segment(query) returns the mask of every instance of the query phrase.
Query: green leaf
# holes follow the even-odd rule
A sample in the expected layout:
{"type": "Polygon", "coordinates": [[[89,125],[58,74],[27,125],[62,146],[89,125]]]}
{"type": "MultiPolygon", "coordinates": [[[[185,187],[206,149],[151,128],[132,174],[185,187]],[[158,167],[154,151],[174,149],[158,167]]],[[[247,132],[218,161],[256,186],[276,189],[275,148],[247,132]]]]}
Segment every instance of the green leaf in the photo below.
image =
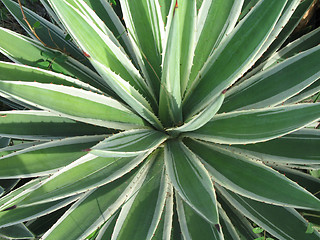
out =
{"type": "Polygon", "coordinates": [[[178,4],[179,8],[177,12],[179,19],[179,25],[180,37],[179,41],[181,46],[180,53],[180,65],[181,63],[180,69],[181,95],[183,95],[187,87],[192,66],[193,62],[195,48],[196,34],[197,17],[196,0],[190,1],[179,1],[178,4]]]}
{"type": "Polygon", "coordinates": [[[203,140],[219,143],[232,144],[245,144],[261,142],[279,137],[299,129],[315,121],[320,118],[320,104],[301,104],[289,106],[269,108],[253,110],[247,110],[234,112],[223,114],[219,114],[213,117],[207,124],[195,131],[190,133],[186,133],[185,136],[188,136],[203,140]]]}
{"type": "Polygon", "coordinates": [[[221,192],[226,200],[233,205],[247,217],[254,222],[260,226],[271,234],[279,239],[306,239],[311,240],[320,238],[320,234],[316,231],[311,234],[306,234],[307,227],[308,223],[295,209],[289,208],[267,204],[259,202],[253,200],[239,195],[219,187],[219,192],[221,192]]]}
{"type": "Polygon", "coordinates": [[[223,93],[203,110],[196,115],[192,117],[192,118],[188,120],[181,126],[180,127],[167,129],[167,132],[177,133],[184,132],[188,132],[196,130],[203,126],[209,121],[211,120],[213,116],[217,113],[221,106],[223,102],[225,94],[223,93]]]}
{"type": "Polygon", "coordinates": [[[243,1],[241,0],[205,0],[202,4],[198,14],[197,25],[196,37],[195,42],[196,42],[196,46],[194,54],[193,63],[192,69],[189,78],[189,88],[194,81],[202,68],[209,57],[215,50],[225,35],[230,33],[230,32],[234,27],[240,13],[241,8],[243,1]]]}
{"type": "MultiPolygon", "coordinates": [[[[235,229],[236,233],[237,234],[235,238],[231,238],[230,240],[237,239],[237,240],[248,239],[254,239],[258,237],[259,237],[259,235],[254,233],[252,230],[253,227],[251,222],[241,213],[232,205],[226,202],[224,198],[222,198],[220,193],[218,192],[217,191],[218,200],[221,205],[221,208],[219,208],[219,213],[221,212],[220,209],[221,210],[225,211],[226,215],[230,220],[232,225],[235,229]]],[[[226,233],[224,232],[224,237],[229,240],[227,237],[226,233]]],[[[224,227],[223,231],[225,231],[224,227]]]]}
{"type": "Polygon", "coordinates": [[[303,129],[285,136],[269,141],[253,144],[230,146],[224,146],[224,148],[229,149],[234,152],[244,155],[251,158],[266,162],[273,162],[279,164],[286,164],[290,163],[297,164],[319,164],[320,151],[319,147],[320,141],[319,137],[320,135],[320,131],[315,129],[303,129]]]}
{"type": "MultiPolygon", "coordinates": [[[[112,88],[118,95],[120,97],[139,114],[139,115],[143,117],[156,128],[160,130],[163,128],[160,121],[154,113],[154,111],[151,107],[147,99],[142,95],[133,87],[127,82],[113,72],[109,69],[99,62],[93,60],[94,65],[100,73],[112,88]]],[[[154,109],[158,109],[155,106],[154,109]]]]}
{"type": "Polygon", "coordinates": [[[183,143],[177,140],[171,140],[166,142],[165,147],[165,160],[166,170],[173,185],[183,200],[187,202],[194,210],[210,223],[214,224],[218,224],[218,217],[215,194],[211,180],[208,173],[199,160],[183,143]]]}
{"type": "MultiPolygon", "coordinates": [[[[288,38],[293,31],[300,22],[303,17],[304,17],[306,12],[307,12],[314,1],[312,0],[306,0],[302,1],[296,1],[301,3],[296,7],[294,13],[292,10],[288,9],[286,10],[293,12],[293,13],[289,21],[285,22],[284,21],[285,26],[281,26],[283,29],[277,37],[269,47],[267,50],[259,60],[258,63],[262,62],[267,59],[275,52],[281,47],[286,40],[290,40],[288,38]]],[[[289,4],[289,0],[287,4],[288,6],[289,4]]],[[[293,0],[290,1],[293,2],[293,0]]]]}
{"type": "MultiPolygon", "coordinates": [[[[76,45],[69,41],[65,40],[66,34],[62,30],[50,22],[40,16],[34,12],[23,6],[24,13],[27,19],[30,24],[34,28],[36,33],[43,42],[48,46],[52,48],[58,48],[61,52],[68,53],[76,59],[83,63],[86,60],[82,53],[76,45]]],[[[1,0],[4,4],[19,23],[29,35],[31,37],[35,39],[34,35],[29,28],[23,18],[23,16],[19,5],[11,0],[1,0]]],[[[89,66],[89,61],[84,63],[87,66],[89,66]]]]}
{"type": "Polygon", "coordinates": [[[119,133],[109,137],[92,148],[91,153],[98,156],[105,157],[129,157],[134,156],[151,151],[155,149],[169,137],[162,132],[151,130],[130,130],[132,131],[127,131],[119,133]]]}
{"type": "Polygon", "coordinates": [[[316,94],[320,91],[320,82],[318,79],[317,81],[313,83],[313,84],[306,88],[296,95],[289,99],[283,103],[284,105],[297,103],[301,102],[301,101],[311,97],[312,96],[316,94]]]}
{"type": "Polygon", "coordinates": [[[99,231],[98,235],[96,239],[97,240],[111,239],[114,227],[116,223],[118,216],[118,214],[112,217],[105,223],[104,224],[99,231]]]}
{"type": "Polygon", "coordinates": [[[255,57],[263,43],[266,40],[279,17],[286,2],[285,0],[264,0],[259,2],[251,12],[230,34],[227,38],[218,48],[208,61],[194,82],[187,92],[183,104],[184,117],[192,116],[202,109],[214,98],[233,83],[252,66],[251,60],[255,57]]]}
{"type": "Polygon", "coordinates": [[[137,167],[149,154],[149,153],[138,156],[134,158],[99,158],[90,154],[88,154],[70,164],[66,167],[52,175],[45,181],[41,182],[34,191],[30,192],[26,198],[18,204],[22,205],[33,205],[37,203],[43,203],[60,199],[93,189],[111,182],[123,176],[130,171],[138,171],[137,167]]]}
{"type": "Polygon", "coordinates": [[[47,84],[23,82],[18,82],[0,81],[0,85],[1,91],[22,99],[29,102],[34,105],[72,119],[100,126],[118,129],[131,129],[136,127],[145,125],[144,121],[119,102],[109,97],[83,90],[70,87],[51,84],[47,84]]]}
{"type": "Polygon", "coordinates": [[[87,90],[91,90],[96,92],[100,92],[99,90],[74,78],[66,76],[62,74],[54,73],[54,72],[41,69],[24,65],[20,65],[12,63],[6,62],[0,62],[0,79],[7,81],[22,81],[31,82],[35,81],[41,83],[51,83],[59,85],[72,86],[79,88],[82,88],[87,90]]]}
{"type": "Polygon", "coordinates": [[[130,239],[151,239],[155,232],[158,224],[164,207],[168,185],[168,180],[164,173],[163,163],[163,151],[155,157],[153,164],[150,168],[146,177],[142,185],[134,196],[126,203],[122,209],[116,225],[114,231],[113,239],[125,240],[130,239]]]}
{"type": "Polygon", "coordinates": [[[159,116],[165,126],[176,125],[180,122],[182,122],[181,98],[180,79],[180,69],[181,65],[180,61],[181,51],[181,41],[180,43],[181,35],[180,37],[181,32],[182,22],[180,22],[180,18],[182,7],[178,7],[177,4],[174,8],[172,22],[169,29],[167,43],[163,63],[163,68],[161,80],[160,96],[159,105],[159,116]]]}
{"type": "Polygon", "coordinates": [[[257,233],[262,233],[264,231],[261,227],[257,227],[252,229],[253,232],[259,234],[257,233]]]}
{"type": "Polygon", "coordinates": [[[306,232],[308,234],[312,234],[314,231],[313,224],[312,223],[308,223],[307,229],[306,232]]]}
{"type": "Polygon", "coordinates": [[[221,228],[219,224],[217,224],[214,226],[201,217],[198,213],[179,197],[178,193],[176,196],[178,217],[179,217],[179,222],[182,232],[184,239],[190,239],[190,240],[199,238],[200,235],[202,239],[207,239],[218,240],[223,239],[221,232],[221,228]]]}
{"type": "Polygon", "coordinates": [[[0,237],[2,236],[6,238],[13,239],[34,239],[34,236],[28,228],[23,224],[17,224],[12,226],[4,228],[0,228],[0,237]]]}
{"type": "Polygon", "coordinates": [[[233,152],[225,150],[216,145],[205,143],[201,143],[197,141],[186,140],[187,145],[194,153],[198,155],[215,182],[237,193],[250,198],[273,204],[310,209],[319,209],[320,205],[320,200],[295,183],[276,171],[258,162],[252,161],[241,155],[234,154],[233,152]]]}
{"type": "Polygon", "coordinates": [[[173,192],[173,188],[171,184],[170,183],[167,187],[166,191],[166,196],[164,208],[159,222],[156,230],[153,237],[151,239],[153,240],[168,239],[172,236],[173,224],[174,205],[173,200],[174,195],[173,192]]]}
{"type": "Polygon", "coordinates": [[[273,51],[276,51],[282,44],[285,39],[287,39],[291,32],[295,28],[293,28],[288,31],[288,26],[290,19],[294,19],[295,22],[298,23],[297,18],[302,18],[303,14],[299,16],[293,16],[293,14],[301,1],[299,0],[287,0],[287,2],[277,22],[269,36],[263,44],[258,53],[256,57],[254,58],[253,62],[257,62],[257,60],[261,57],[266,57],[269,53],[270,49],[273,48],[273,51]],[[274,48],[274,44],[278,45],[274,48]],[[286,26],[286,29],[284,29],[284,26],[286,26]]]}
{"type": "Polygon", "coordinates": [[[0,157],[0,178],[22,178],[40,176],[46,175],[55,172],[59,169],[71,163],[86,154],[83,150],[91,147],[104,138],[104,136],[96,137],[97,136],[92,137],[84,136],[86,137],[67,138],[37,145],[13,152],[2,157],[0,157]]]}
{"type": "Polygon", "coordinates": [[[137,45],[143,59],[143,65],[139,65],[147,70],[143,70],[145,79],[150,79],[151,86],[158,99],[157,93],[159,93],[160,85],[161,67],[162,59],[161,55],[163,46],[162,45],[162,40],[164,33],[164,27],[161,14],[160,6],[158,1],[146,0],[135,1],[127,0],[120,0],[121,8],[122,6],[123,17],[129,33],[130,37],[137,45]]]}
{"type": "Polygon", "coordinates": [[[119,41],[121,47],[122,45],[130,57],[131,54],[132,59],[136,61],[135,56],[136,58],[133,48],[131,40],[129,38],[125,28],[116,13],[112,6],[112,4],[116,5],[115,0],[111,5],[110,2],[104,1],[88,0],[84,0],[84,2],[88,4],[88,6],[94,10],[94,11],[102,21],[104,24],[99,24],[102,25],[104,29],[105,28],[104,23],[108,28],[119,41]]]}
{"type": "Polygon", "coordinates": [[[67,118],[61,117],[55,114],[49,112],[43,111],[25,110],[27,111],[4,111],[0,112],[0,132],[1,136],[4,136],[21,139],[28,139],[37,140],[42,139],[49,140],[58,138],[78,136],[89,135],[104,134],[113,133],[114,131],[108,129],[74,121],[67,118]]]}
{"type": "Polygon", "coordinates": [[[242,8],[241,13],[239,17],[239,20],[243,19],[250,11],[256,4],[256,3],[260,1],[258,0],[244,0],[244,3],[242,8]]]}
{"type": "Polygon", "coordinates": [[[218,208],[219,212],[219,218],[223,233],[225,239],[240,240],[239,236],[236,230],[234,225],[232,223],[229,217],[224,210],[220,207],[218,208]]]}
{"type": "Polygon", "coordinates": [[[161,11],[162,19],[164,23],[164,25],[166,25],[167,19],[167,18],[169,14],[170,7],[172,3],[172,0],[159,0],[159,3],[161,11]]]}
{"type": "Polygon", "coordinates": [[[46,47],[42,45],[37,41],[16,33],[4,28],[0,28],[0,52],[1,52],[10,59],[17,63],[19,63],[48,70],[52,70],[70,76],[77,78],[84,82],[89,83],[96,87],[104,90],[108,94],[112,95],[112,93],[106,84],[102,82],[101,77],[91,70],[72,58],[65,54],[59,51],[52,49],[46,47]]]}
{"type": "Polygon", "coordinates": [[[44,236],[45,239],[82,239],[104,223],[106,221],[112,217],[116,212],[135,192],[145,177],[145,169],[139,173],[135,172],[130,173],[106,185],[88,192],[75,203],[62,217],[44,236]]]}
{"type": "Polygon", "coordinates": [[[320,46],[318,46],[295,56],[278,64],[272,68],[269,68],[265,71],[261,72],[246,80],[229,91],[227,96],[220,111],[223,112],[229,112],[235,110],[243,110],[260,108],[274,106],[283,102],[287,99],[296,94],[316,81],[320,76],[320,67],[318,63],[320,56],[320,46]]]}
{"type": "Polygon", "coordinates": [[[71,197],[66,199],[54,201],[49,203],[45,203],[31,206],[23,207],[17,207],[13,209],[9,210],[4,210],[0,212],[0,226],[1,228],[10,226],[28,221],[46,215],[64,207],[68,205],[73,202],[79,198],[79,196],[74,196],[76,197],[71,197]]]}
{"type": "Polygon", "coordinates": [[[20,187],[10,192],[4,196],[0,199],[0,211],[3,211],[4,209],[11,208],[16,204],[21,201],[29,190],[30,189],[37,185],[42,181],[48,177],[39,177],[41,178],[37,178],[26,183],[20,187]]]}
{"type": "MultiPolygon", "coordinates": [[[[138,90],[141,91],[144,96],[150,96],[150,90],[139,73],[125,53],[114,42],[115,39],[110,38],[103,30],[96,25],[95,19],[96,15],[93,10],[84,3],[78,0],[71,0],[67,2],[64,0],[50,0],[51,4],[59,16],[66,26],[70,34],[77,42],[83,51],[89,56],[89,60],[93,59],[107,67],[127,81],[138,90]],[[76,6],[84,10],[82,12],[75,7],[76,6]]],[[[104,28],[108,29],[105,25],[104,28]]]]}

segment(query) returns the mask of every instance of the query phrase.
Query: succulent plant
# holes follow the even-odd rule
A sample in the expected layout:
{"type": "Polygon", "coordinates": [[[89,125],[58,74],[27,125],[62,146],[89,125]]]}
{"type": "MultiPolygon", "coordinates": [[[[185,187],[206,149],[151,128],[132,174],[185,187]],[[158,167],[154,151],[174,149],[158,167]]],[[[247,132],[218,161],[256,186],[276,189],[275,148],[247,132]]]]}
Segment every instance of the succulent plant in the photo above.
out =
{"type": "Polygon", "coordinates": [[[11,0],[1,0],[31,38],[0,27],[0,51],[15,63],[0,62],[0,100],[15,110],[0,111],[0,197],[0,238],[69,240],[76,239],[196,239],[302,239],[320,239],[317,227],[320,223],[319,179],[311,176],[307,171],[320,168],[320,131],[315,127],[320,117],[320,103],[310,101],[310,97],[319,92],[320,63],[320,28],[289,43],[291,33],[313,1],[309,0],[150,0],[41,0],[51,17],[51,22],[11,0]]]}

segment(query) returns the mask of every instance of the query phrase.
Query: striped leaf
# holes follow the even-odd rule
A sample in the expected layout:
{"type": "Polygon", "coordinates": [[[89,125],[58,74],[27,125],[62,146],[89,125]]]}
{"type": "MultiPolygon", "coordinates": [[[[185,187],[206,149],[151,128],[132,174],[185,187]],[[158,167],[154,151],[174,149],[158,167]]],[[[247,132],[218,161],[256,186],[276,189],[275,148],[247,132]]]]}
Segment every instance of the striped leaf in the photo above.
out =
{"type": "Polygon", "coordinates": [[[222,240],[223,238],[221,233],[220,224],[213,225],[209,223],[204,219],[192,208],[186,203],[177,195],[177,210],[180,224],[182,232],[183,238],[187,240],[197,239],[200,235],[202,239],[222,240]]]}
{"type": "Polygon", "coordinates": [[[115,132],[107,128],[99,127],[71,120],[46,111],[34,111],[27,110],[23,111],[0,111],[0,132],[1,136],[4,136],[21,139],[41,140],[49,140],[66,137],[81,136],[87,135],[106,134],[115,132]]]}
{"type": "Polygon", "coordinates": [[[51,84],[47,84],[24,82],[19,82],[1,81],[0,84],[1,92],[4,92],[19,98],[43,109],[51,111],[65,117],[84,122],[96,125],[110,128],[121,129],[132,128],[145,125],[144,121],[119,102],[109,97],[83,90],[70,87],[51,84]]]}
{"type": "Polygon", "coordinates": [[[307,87],[320,78],[320,67],[317,60],[320,58],[320,46],[317,46],[282,62],[274,67],[253,76],[230,90],[221,110],[223,112],[227,112],[235,110],[253,109],[274,106],[283,102],[290,97],[295,95],[303,89],[307,87]]]}
{"type": "Polygon", "coordinates": [[[61,168],[71,163],[86,154],[83,150],[91,147],[103,139],[104,136],[92,137],[85,136],[85,137],[66,138],[62,140],[58,140],[29,147],[21,150],[15,151],[0,158],[0,178],[4,179],[15,178],[22,178],[43,176],[55,172],[61,168]],[[25,166],[22,169],[21,165],[25,166]]]}
{"type": "Polygon", "coordinates": [[[233,205],[247,217],[277,238],[282,239],[288,239],[292,240],[299,239],[319,239],[320,235],[316,230],[311,234],[306,233],[308,222],[295,210],[291,208],[276,206],[268,204],[264,204],[231,192],[220,187],[219,190],[223,195],[229,203],[233,205]]]}
{"type": "Polygon", "coordinates": [[[89,152],[95,155],[102,157],[127,157],[136,156],[151,150],[155,149],[169,137],[162,132],[151,130],[133,130],[131,131],[127,131],[119,133],[110,137],[109,137],[97,145],[93,147],[93,149],[89,152]]]}
{"type": "Polygon", "coordinates": [[[155,157],[153,164],[150,168],[142,185],[135,195],[124,206],[121,211],[116,226],[115,224],[114,233],[111,239],[145,239],[151,239],[154,234],[159,223],[166,199],[166,191],[168,187],[168,181],[164,173],[163,162],[163,151],[155,157]]]}
{"type": "Polygon", "coordinates": [[[320,118],[320,104],[302,104],[298,105],[252,110],[240,111],[223,114],[219,114],[212,118],[212,120],[205,125],[194,132],[186,133],[185,136],[188,136],[203,140],[219,143],[232,144],[245,144],[261,142],[279,137],[299,129],[315,121],[320,118]]]}
{"type": "Polygon", "coordinates": [[[209,60],[187,92],[183,104],[184,117],[192,116],[202,109],[225,89],[233,83],[252,66],[251,60],[255,57],[261,47],[271,32],[277,21],[286,3],[286,0],[264,0],[259,2],[247,17],[243,19],[241,23],[232,31],[228,37],[218,48],[209,60]]]}
{"type": "Polygon", "coordinates": [[[93,189],[111,182],[123,176],[130,171],[138,171],[137,167],[149,154],[140,155],[134,158],[98,158],[90,154],[87,154],[51,176],[51,177],[36,186],[34,191],[29,191],[29,195],[22,200],[18,205],[33,205],[37,203],[44,203],[60,199],[93,189]]]}
{"type": "Polygon", "coordinates": [[[147,168],[137,173],[130,173],[119,179],[100,188],[89,191],[84,195],[61,217],[44,236],[45,239],[62,239],[66,238],[77,239],[81,239],[89,235],[92,231],[101,226],[104,222],[113,217],[116,212],[134,193],[141,184],[145,177],[147,168]]]}
{"type": "Polygon", "coordinates": [[[218,224],[218,217],[215,194],[211,180],[208,173],[199,160],[183,143],[177,140],[166,141],[165,150],[165,160],[166,170],[169,176],[171,182],[183,200],[187,202],[198,214],[212,224],[218,224]]]}
{"type": "Polygon", "coordinates": [[[276,171],[258,162],[252,161],[245,157],[223,149],[216,145],[205,143],[201,143],[197,141],[187,140],[187,146],[200,157],[203,163],[212,176],[213,180],[228,189],[239,194],[259,201],[278,205],[303,208],[308,209],[319,209],[320,205],[320,200],[315,197],[297,184],[280,174],[276,171]]]}

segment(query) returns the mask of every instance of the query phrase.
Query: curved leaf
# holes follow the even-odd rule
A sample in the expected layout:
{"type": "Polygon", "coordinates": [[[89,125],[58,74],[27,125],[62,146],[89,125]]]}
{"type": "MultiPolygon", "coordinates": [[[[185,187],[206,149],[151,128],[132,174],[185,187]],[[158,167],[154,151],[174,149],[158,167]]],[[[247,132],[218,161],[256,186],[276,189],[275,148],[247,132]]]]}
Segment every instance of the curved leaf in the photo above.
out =
{"type": "Polygon", "coordinates": [[[320,146],[320,130],[312,129],[303,129],[285,136],[270,141],[253,144],[242,145],[232,146],[223,146],[224,148],[229,149],[233,152],[266,162],[273,162],[279,164],[286,164],[290,163],[295,164],[320,164],[320,148],[317,146],[320,146]]]}
{"type": "Polygon", "coordinates": [[[55,84],[45,84],[25,82],[18,82],[0,81],[0,91],[7,93],[24,100],[34,105],[72,119],[96,125],[110,128],[121,129],[132,128],[145,125],[144,121],[119,102],[111,98],[91,92],[70,87],[54,85],[55,84]]]}
{"type": "Polygon", "coordinates": [[[61,117],[56,114],[51,113],[46,111],[32,111],[27,110],[23,111],[0,111],[0,135],[14,138],[23,139],[42,140],[40,139],[49,140],[59,138],[68,137],[88,135],[104,134],[113,133],[114,131],[106,128],[100,127],[95,126],[75,121],[67,118],[61,117]]]}
{"type": "Polygon", "coordinates": [[[144,179],[146,170],[143,170],[138,173],[130,173],[119,179],[118,179],[111,183],[88,192],[73,205],[52,227],[43,237],[46,239],[82,239],[89,234],[95,229],[101,226],[105,222],[112,217],[115,212],[128,200],[135,191],[140,182],[144,179]]]}
{"type": "Polygon", "coordinates": [[[114,230],[114,234],[111,239],[127,240],[128,239],[151,239],[155,232],[160,220],[161,214],[163,210],[166,198],[166,191],[168,187],[168,181],[164,173],[163,162],[163,152],[155,157],[153,165],[151,166],[145,179],[136,195],[125,204],[121,212],[114,230]]]}
{"type": "Polygon", "coordinates": [[[220,228],[220,224],[213,225],[209,223],[205,220],[186,203],[177,195],[177,209],[179,221],[184,239],[189,240],[196,239],[201,236],[201,239],[219,240],[223,239],[220,228]]]}
{"type": "Polygon", "coordinates": [[[304,104],[253,110],[240,111],[223,114],[219,114],[213,117],[212,120],[205,125],[194,132],[186,133],[185,136],[188,136],[203,140],[219,143],[228,144],[245,144],[261,142],[279,137],[299,129],[315,121],[320,118],[320,103],[318,104],[304,104]]]}
{"type": "Polygon", "coordinates": [[[67,138],[37,145],[8,154],[0,158],[0,178],[8,179],[11,178],[23,178],[41,176],[56,172],[60,168],[65,166],[76,160],[87,153],[82,150],[89,148],[94,145],[100,140],[102,140],[104,136],[94,137],[84,136],[86,137],[67,138]]]}
{"type": "Polygon", "coordinates": [[[228,91],[228,94],[221,109],[222,112],[229,112],[235,110],[243,110],[260,108],[272,106],[279,104],[307,87],[320,78],[320,68],[319,64],[320,52],[320,46],[317,46],[280,63],[275,66],[257,74],[228,91]]]}
{"type": "Polygon", "coordinates": [[[299,239],[306,239],[311,240],[320,239],[320,235],[316,230],[311,234],[306,233],[308,223],[298,212],[291,208],[276,206],[255,201],[231,192],[219,187],[219,190],[227,200],[227,201],[233,205],[247,217],[277,238],[282,239],[294,240],[299,239]]]}
{"type": "Polygon", "coordinates": [[[258,162],[251,161],[244,156],[239,155],[223,149],[216,145],[205,143],[201,143],[197,141],[186,140],[188,147],[201,158],[202,162],[210,173],[215,181],[224,187],[244,196],[257,200],[273,204],[310,209],[319,209],[320,205],[320,200],[315,197],[297,184],[280,174],[276,171],[258,162]]]}
{"type": "Polygon", "coordinates": [[[246,18],[242,20],[223,43],[218,48],[209,60],[187,92],[183,104],[184,117],[192,116],[202,109],[213,99],[217,97],[223,90],[227,88],[233,83],[253,65],[251,61],[256,55],[267,37],[268,37],[280,15],[286,3],[286,0],[261,0],[254,8],[246,18]]]}
{"type": "Polygon", "coordinates": [[[140,155],[134,158],[98,158],[90,154],[86,155],[72,163],[58,172],[54,174],[40,184],[32,191],[28,191],[29,193],[18,205],[33,205],[37,203],[43,203],[60,199],[93,189],[111,182],[123,176],[130,171],[137,171],[137,166],[149,155],[148,154],[140,155]]]}
{"type": "Polygon", "coordinates": [[[218,224],[218,217],[215,194],[211,180],[208,173],[199,160],[183,143],[177,140],[171,140],[166,142],[165,147],[165,160],[166,170],[173,185],[183,200],[187,202],[198,214],[212,224],[218,224]]]}
{"type": "Polygon", "coordinates": [[[109,137],[97,145],[92,148],[91,153],[98,156],[105,157],[126,157],[135,156],[146,152],[156,148],[168,138],[168,136],[162,132],[151,130],[134,130],[130,131],[127,131],[119,133],[110,137],[109,137]]]}

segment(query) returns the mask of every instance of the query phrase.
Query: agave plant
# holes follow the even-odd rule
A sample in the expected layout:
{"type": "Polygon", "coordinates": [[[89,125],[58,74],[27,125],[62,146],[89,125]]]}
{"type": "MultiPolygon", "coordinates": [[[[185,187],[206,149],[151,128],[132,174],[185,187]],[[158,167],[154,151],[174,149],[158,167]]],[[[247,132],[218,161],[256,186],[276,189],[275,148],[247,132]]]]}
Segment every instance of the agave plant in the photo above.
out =
{"type": "Polygon", "coordinates": [[[309,175],[307,171],[320,168],[320,131],[314,127],[320,117],[320,104],[309,100],[300,102],[319,92],[320,60],[320,28],[281,48],[313,1],[309,0],[181,0],[41,0],[51,17],[52,23],[11,0],[1,0],[31,38],[0,27],[0,51],[15,63],[0,62],[0,99],[15,111],[0,111],[1,156],[0,166],[0,238],[69,240],[76,239],[196,239],[295,239],[320,239],[316,226],[320,223],[319,179],[309,175]]]}

